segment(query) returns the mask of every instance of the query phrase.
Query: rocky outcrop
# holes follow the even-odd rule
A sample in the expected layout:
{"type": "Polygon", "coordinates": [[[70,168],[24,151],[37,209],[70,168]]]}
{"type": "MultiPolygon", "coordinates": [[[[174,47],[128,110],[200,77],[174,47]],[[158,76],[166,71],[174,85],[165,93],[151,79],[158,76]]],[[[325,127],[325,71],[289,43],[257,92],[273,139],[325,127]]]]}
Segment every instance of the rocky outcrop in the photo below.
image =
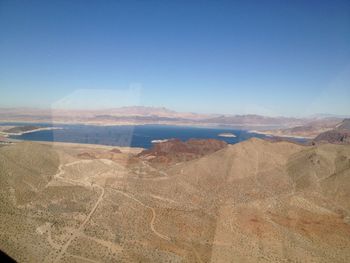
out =
{"type": "Polygon", "coordinates": [[[115,153],[119,154],[117,153],[123,153],[119,150],[121,149],[115,148],[111,150],[110,151],[110,152],[115,153]]]}
{"type": "Polygon", "coordinates": [[[147,160],[154,163],[172,163],[192,160],[200,157],[217,151],[227,146],[226,142],[214,139],[191,139],[185,142],[178,139],[171,139],[165,142],[155,143],[151,149],[141,152],[138,156],[147,160]]]}
{"type": "Polygon", "coordinates": [[[328,131],[322,133],[315,137],[314,141],[315,143],[326,142],[336,144],[350,144],[350,119],[346,119],[337,125],[335,129],[328,131]]]}
{"type": "Polygon", "coordinates": [[[327,131],[318,135],[314,140],[316,142],[326,142],[336,144],[350,144],[350,131],[340,130],[330,130],[332,131],[327,131]]]}

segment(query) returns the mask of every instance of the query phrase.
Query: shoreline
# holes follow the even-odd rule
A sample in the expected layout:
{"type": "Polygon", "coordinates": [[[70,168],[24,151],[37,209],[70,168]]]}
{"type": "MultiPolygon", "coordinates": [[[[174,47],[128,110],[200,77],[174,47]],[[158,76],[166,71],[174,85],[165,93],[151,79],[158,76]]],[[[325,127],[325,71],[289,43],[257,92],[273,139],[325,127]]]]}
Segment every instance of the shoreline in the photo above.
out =
{"type": "Polygon", "coordinates": [[[25,124],[38,124],[61,125],[75,125],[98,126],[102,127],[107,126],[143,126],[147,125],[162,126],[168,126],[185,127],[214,129],[233,130],[242,130],[250,132],[249,129],[253,129],[253,127],[259,129],[269,128],[274,127],[280,127],[280,125],[275,125],[253,124],[229,124],[229,125],[214,123],[206,123],[194,122],[190,123],[186,122],[171,122],[157,123],[153,123],[121,122],[107,122],[103,123],[99,122],[84,122],[54,121],[49,121],[45,120],[41,121],[31,120],[1,120],[0,118],[0,123],[10,123],[14,124],[18,123],[25,124]]]}
{"type": "Polygon", "coordinates": [[[24,134],[32,133],[40,131],[53,130],[61,130],[65,128],[59,127],[42,127],[44,128],[39,128],[27,131],[20,132],[16,133],[12,133],[1,131],[0,132],[1,135],[5,137],[14,136],[20,136],[24,134]]]}
{"type": "MultiPolygon", "coordinates": [[[[40,126],[35,129],[19,132],[15,132],[9,133],[0,131],[0,135],[14,142],[25,141],[30,141],[42,143],[50,144],[78,145],[82,145],[86,146],[93,145],[94,147],[99,146],[113,148],[120,148],[147,149],[153,147],[148,145],[130,146],[122,146],[106,144],[92,143],[71,142],[67,141],[56,141],[52,137],[53,141],[49,140],[41,140],[40,136],[35,140],[28,140],[20,138],[16,138],[16,136],[20,136],[24,134],[33,133],[41,131],[56,130],[61,130],[66,128],[64,127],[40,127],[40,126]]],[[[250,137],[259,137],[258,134],[264,135],[268,138],[269,137],[277,137],[295,139],[309,139],[314,137],[283,135],[274,134],[266,131],[252,130],[240,130],[251,134],[250,137]]],[[[220,141],[220,136],[224,141],[224,138],[235,138],[238,136],[233,132],[225,131],[225,128],[221,128],[221,132],[216,135],[220,141]]],[[[151,145],[154,144],[164,142],[169,140],[168,138],[166,139],[155,139],[151,141],[151,145]]],[[[196,128],[207,128],[205,127],[191,126],[187,125],[182,127],[185,129],[189,127],[196,128]]],[[[166,125],[152,124],[154,125],[179,127],[178,125],[166,125]]],[[[125,125],[114,125],[111,127],[121,127],[125,125]]],[[[36,123],[39,125],[44,125],[44,123],[36,123]]],[[[144,126],[146,124],[139,124],[140,126],[144,126]]],[[[210,127],[215,128],[220,129],[220,127],[210,127]]],[[[22,127],[26,124],[21,123],[22,127]]],[[[93,126],[94,125],[88,124],[84,125],[89,125],[93,126]]],[[[101,127],[100,125],[95,127],[101,127]]],[[[10,125],[8,124],[4,126],[10,125]]]]}
{"type": "Polygon", "coordinates": [[[121,150],[122,153],[137,153],[142,151],[146,149],[141,147],[123,146],[118,146],[99,144],[79,143],[70,142],[50,141],[27,140],[19,140],[13,139],[12,143],[28,142],[32,142],[37,143],[48,145],[66,147],[75,147],[88,148],[92,148],[96,149],[96,148],[109,150],[116,149],[116,148],[120,150],[121,150]]]}
{"type": "Polygon", "coordinates": [[[314,136],[303,136],[299,135],[285,134],[280,134],[271,132],[267,132],[254,130],[250,130],[247,132],[252,133],[259,134],[268,136],[273,137],[293,138],[298,139],[313,139],[316,137],[314,136]]]}
{"type": "MultiPolygon", "coordinates": [[[[97,144],[85,143],[73,142],[51,141],[29,140],[25,140],[8,138],[9,141],[3,144],[11,145],[12,144],[30,142],[42,144],[47,145],[62,147],[88,148],[99,149],[103,149],[107,150],[118,149],[123,153],[133,154],[137,154],[144,150],[148,150],[149,148],[138,147],[128,146],[121,146],[113,145],[97,144]]],[[[251,140],[257,139],[267,141],[269,141],[265,139],[256,137],[252,137],[248,139],[233,144],[238,144],[251,140]]],[[[289,141],[289,143],[297,143],[298,145],[298,142],[289,141]]],[[[152,143],[155,144],[159,142],[157,142],[152,143]]],[[[2,144],[1,142],[0,140],[0,144],[2,144]]],[[[165,140],[168,141],[169,139],[165,140]]]]}

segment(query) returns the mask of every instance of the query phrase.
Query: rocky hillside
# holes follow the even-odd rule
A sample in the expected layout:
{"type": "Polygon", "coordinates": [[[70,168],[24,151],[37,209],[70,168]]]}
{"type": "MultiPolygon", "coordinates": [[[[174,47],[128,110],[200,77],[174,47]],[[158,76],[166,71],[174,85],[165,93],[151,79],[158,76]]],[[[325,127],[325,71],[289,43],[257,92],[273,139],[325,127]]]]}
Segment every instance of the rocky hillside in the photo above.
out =
{"type": "Polygon", "coordinates": [[[350,144],[350,119],[345,119],[340,123],[333,129],[329,131],[324,132],[315,137],[314,142],[318,143],[322,143],[326,142],[336,144],[350,144]]]}
{"type": "Polygon", "coordinates": [[[227,143],[223,141],[212,139],[191,139],[185,142],[178,139],[171,139],[164,142],[155,143],[151,149],[143,151],[138,156],[149,161],[153,163],[173,163],[192,160],[200,157],[217,151],[227,146],[227,143]]]}
{"type": "Polygon", "coordinates": [[[264,263],[295,262],[350,262],[350,145],[325,144],[305,146],[283,142],[270,142],[258,139],[251,139],[234,145],[226,145],[219,141],[192,140],[185,142],[175,140],[155,145],[153,149],[136,156],[121,149],[114,151],[112,147],[105,147],[64,144],[19,143],[0,147],[0,211],[0,248],[19,262],[216,262],[260,262],[264,263]],[[153,163],[158,158],[163,158],[168,162],[158,166],[153,163]]]}

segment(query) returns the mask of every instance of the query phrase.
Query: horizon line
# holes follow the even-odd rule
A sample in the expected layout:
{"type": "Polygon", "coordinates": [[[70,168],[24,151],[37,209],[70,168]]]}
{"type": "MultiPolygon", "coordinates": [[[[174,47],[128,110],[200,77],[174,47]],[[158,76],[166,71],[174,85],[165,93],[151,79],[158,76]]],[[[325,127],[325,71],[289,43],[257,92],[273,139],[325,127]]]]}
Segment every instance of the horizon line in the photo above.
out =
{"type": "Polygon", "coordinates": [[[264,117],[277,118],[294,118],[298,119],[307,118],[350,118],[350,114],[323,113],[314,113],[307,115],[285,115],[279,114],[273,115],[269,114],[249,113],[205,113],[190,111],[180,111],[169,108],[165,106],[157,106],[135,105],[128,106],[113,107],[87,108],[70,108],[54,107],[26,106],[10,107],[4,106],[0,106],[0,110],[18,110],[22,109],[33,110],[44,110],[51,111],[49,110],[74,111],[101,111],[130,108],[143,108],[156,109],[160,109],[175,113],[202,115],[210,115],[218,117],[223,117],[246,116],[252,116],[252,115],[264,117]]]}

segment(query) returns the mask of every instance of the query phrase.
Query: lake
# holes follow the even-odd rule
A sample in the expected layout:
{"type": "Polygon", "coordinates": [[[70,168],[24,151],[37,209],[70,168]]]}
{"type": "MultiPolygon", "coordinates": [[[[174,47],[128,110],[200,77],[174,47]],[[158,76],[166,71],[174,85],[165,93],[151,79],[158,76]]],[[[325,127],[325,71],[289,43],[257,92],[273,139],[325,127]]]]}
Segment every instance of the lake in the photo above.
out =
{"type": "MultiPolygon", "coordinates": [[[[161,140],[175,138],[185,141],[192,138],[203,139],[219,139],[231,144],[246,140],[252,137],[264,138],[265,136],[260,134],[252,133],[242,130],[219,128],[204,128],[181,126],[155,125],[115,126],[76,125],[54,125],[54,127],[60,127],[63,129],[55,130],[47,130],[28,133],[16,136],[10,136],[10,138],[23,140],[36,141],[51,141],[64,142],[83,143],[98,144],[118,146],[126,146],[148,148],[152,147],[152,141],[157,140],[161,140]],[[237,137],[220,137],[219,133],[232,133],[237,137]]],[[[0,123],[0,125],[29,125],[24,123],[0,123]]],[[[45,127],[52,126],[52,124],[39,123],[33,125],[45,127]]]]}
{"type": "MultiPolygon", "coordinates": [[[[97,144],[117,146],[126,146],[148,148],[152,147],[152,141],[157,140],[161,140],[175,138],[185,141],[192,138],[203,139],[219,139],[231,144],[246,140],[252,137],[265,138],[266,136],[261,134],[251,133],[249,131],[223,128],[205,128],[181,126],[152,125],[118,126],[106,126],[84,125],[54,125],[41,123],[34,125],[45,127],[51,126],[56,127],[60,127],[63,129],[39,131],[10,137],[14,139],[37,141],[50,141],[65,142],[80,143],[97,144]],[[220,133],[232,133],[237,137],[219,137],[220,133]]],[[[25,123],[17,123],[13,124],[7,123],[7,125],[25,125],[25,123]]],[[[6,123],[0,123],[0,125],[6,125],[6,123]]]]}

